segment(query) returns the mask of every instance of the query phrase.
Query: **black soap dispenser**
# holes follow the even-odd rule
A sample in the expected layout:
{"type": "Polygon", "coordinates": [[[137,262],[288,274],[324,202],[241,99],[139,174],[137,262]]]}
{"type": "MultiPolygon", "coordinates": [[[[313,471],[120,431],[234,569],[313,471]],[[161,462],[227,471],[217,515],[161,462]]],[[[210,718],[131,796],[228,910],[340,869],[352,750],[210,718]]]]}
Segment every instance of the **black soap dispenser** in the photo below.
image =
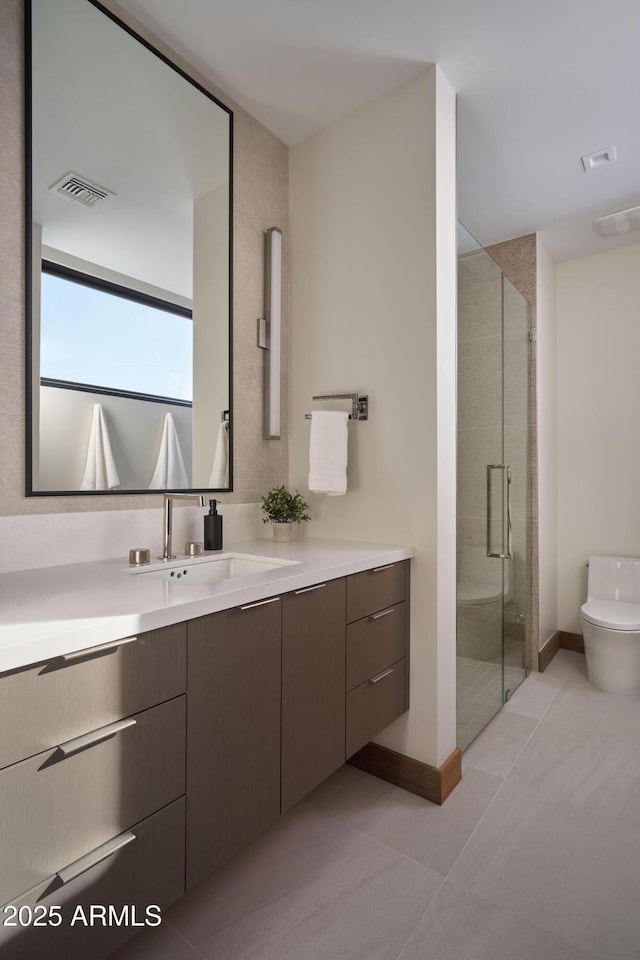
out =
{"type": "Polygon", "coordinates": [[[204,516],[204,550],[221,550],[223,546],[223,517],[217,513],[217,499],[211,499],[209,513],[204,516]]]}

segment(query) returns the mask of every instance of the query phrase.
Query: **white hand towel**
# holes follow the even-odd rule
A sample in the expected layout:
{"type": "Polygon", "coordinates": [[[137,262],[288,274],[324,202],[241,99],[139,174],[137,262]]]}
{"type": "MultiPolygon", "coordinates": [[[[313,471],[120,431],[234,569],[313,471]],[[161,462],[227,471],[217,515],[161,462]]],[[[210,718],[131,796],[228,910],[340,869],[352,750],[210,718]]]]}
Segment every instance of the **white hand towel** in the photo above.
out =
{"type": "Polygon", "coordinates": [[[325,492],[330,495],[338,496],[346,493],[347,479],[348,413],[336,411],[312,411],[311,418],[309,457],[309,473],[308,484],[310,492],[325,492]]]}
{"type": "Polygon", "coordinates": [[[90,432],[85,469],[81,486],[81,490],[102,490],[118,488],[120,484],[120,480],[113,455],[106,422],[101,404],[95,404],[93,410],[93,417],[90,432]]]}
{"type": "Polygon", "coordinates": [[[172,414],[167,412],[164,421],[163,430],[160,448],[152,480],[149,485],[149,489],[180,489],[189,487],[186,471],[182,455],[178,436],[172,414]]]}
{"type": "Polygon", "coordinates": [[[220,425],[217,438],[211,475],[209,481],[209,487],[216,488],[223,488],[228,486],[229,468],[228,433],[229,421],[223,420],[220,425]]]}

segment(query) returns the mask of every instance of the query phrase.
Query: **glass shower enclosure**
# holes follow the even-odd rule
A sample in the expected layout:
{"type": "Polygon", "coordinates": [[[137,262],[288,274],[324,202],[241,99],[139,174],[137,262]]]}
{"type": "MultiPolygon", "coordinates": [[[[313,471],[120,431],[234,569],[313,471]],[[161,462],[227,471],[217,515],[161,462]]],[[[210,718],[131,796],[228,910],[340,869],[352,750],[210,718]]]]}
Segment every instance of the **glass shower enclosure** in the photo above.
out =
{"type": "Polygon", "coordinates": [[[460,224],[458,232],[458,336],[457,639],[457,710],[458,744],[464,750],[514,692],[530,668],[531,634],[531,382],[531,307],[494,260],[460,224]]]}

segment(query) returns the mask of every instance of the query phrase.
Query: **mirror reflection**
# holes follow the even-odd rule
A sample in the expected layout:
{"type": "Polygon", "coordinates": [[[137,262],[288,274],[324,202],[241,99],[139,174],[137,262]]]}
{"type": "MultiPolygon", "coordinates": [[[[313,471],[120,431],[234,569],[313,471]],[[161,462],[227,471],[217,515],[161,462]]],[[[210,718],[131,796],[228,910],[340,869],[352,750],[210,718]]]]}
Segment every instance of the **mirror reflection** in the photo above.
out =
{"type": "Polygon", "coordinates": [[[145,492],[149,490],[230,490],[230,460],[230,201],[231,113],[90,0],[31,0],[31,71],[32,93],[31,155],[30,374],[28,378],[28,494],[145,492]]]}

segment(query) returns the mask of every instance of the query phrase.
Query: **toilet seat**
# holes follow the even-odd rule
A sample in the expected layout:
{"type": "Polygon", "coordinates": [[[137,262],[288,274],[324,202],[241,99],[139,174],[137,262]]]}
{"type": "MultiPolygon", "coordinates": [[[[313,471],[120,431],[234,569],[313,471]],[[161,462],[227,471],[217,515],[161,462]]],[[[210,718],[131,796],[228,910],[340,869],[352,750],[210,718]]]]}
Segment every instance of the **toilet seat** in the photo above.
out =
{"type": "Polygon", "coordinates": [[[622,601],[595,599],[586,602],[581,609],[581,615],[589,623],[612,630],[633,632],[640,631],[640,604],[622,601]]]}

